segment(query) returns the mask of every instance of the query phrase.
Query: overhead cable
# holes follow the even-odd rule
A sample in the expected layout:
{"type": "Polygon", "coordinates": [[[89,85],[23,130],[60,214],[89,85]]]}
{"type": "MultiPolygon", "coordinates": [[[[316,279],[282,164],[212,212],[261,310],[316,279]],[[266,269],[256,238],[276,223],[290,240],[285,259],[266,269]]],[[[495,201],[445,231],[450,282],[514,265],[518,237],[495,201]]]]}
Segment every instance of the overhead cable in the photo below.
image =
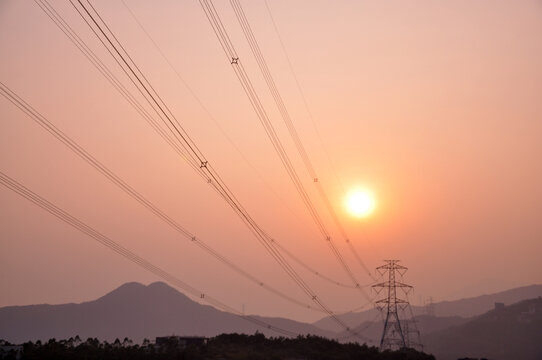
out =
{"type": "Polygon", "coordinates": [[[273,325],[254,316],[246,315],[211,296],[186,283],[177,277],[150,262],[106,236],[96,230],[67,212],[37,194],[4,173],[0,170],[0,184],[11,190],[31,202],[103,245],[130,261],[187,293],[205,302],[264,328],[266,328],[287,336],[297,336],[298,334],[273,325]]]}
{"type": "Polygon", "coordinates": [[[162,114],[161,119],[178,141],[182,143],[184,147],[200,163],[199,170],[208,177],[208,182],[213,185],[246,225],[268,252],[305,294],[317,305],[327,313],[341,326],[350,331],[349,327],[344,324],[341,320],[335,317],[333,312],[322,301],[286,260],[270,240],[271,240],[242,206],[211,165],[184,129],[130,56],[94,7],[91,2],[87,0],[85,5],[81,0],[77,0],[78,7],[73,0],[69,1],[98,36],[104,40],[104,45],[113,51],[137,84],[140,92],[145,95],[146,100],[152,105],[156,112],[162,114]]]}
{"type": "MultiPolygon", "coordinates": [[[[317,190],[341,235],[358,262],[372,279],[376,280],[362,259],[350,240],[325,191],[306,150],[277,87],[268,66],[264,56],[260,48],[239,0],[229,0],[260,70],[271,93],[275,103],[292,139],[299,154],[317,190]]],[[[311,212],[316,212],[312,208],[312,204],[306,204],[310,209],[311,212]]],[[[324,235],[329,236],[326,230],[324,235]]],[[[318,225],[322,220],[318,220],[318,225]]],[[[352,278],[353,274],[348,274],[352,278]]],[[[344,268],[349,271],[347,267],[344,268]]]]}

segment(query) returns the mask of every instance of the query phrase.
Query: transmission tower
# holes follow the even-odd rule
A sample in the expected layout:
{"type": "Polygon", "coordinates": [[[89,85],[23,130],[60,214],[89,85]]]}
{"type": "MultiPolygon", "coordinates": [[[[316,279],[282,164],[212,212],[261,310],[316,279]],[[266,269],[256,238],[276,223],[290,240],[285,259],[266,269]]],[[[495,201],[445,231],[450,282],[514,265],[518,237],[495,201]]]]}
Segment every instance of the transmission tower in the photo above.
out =
{"type": "Polygon", "coordinates": [[[416,349],[423,352],[423,345],[421,342],[421,337],[420,332],[417,327],[417,322],[412,311],[410,304],[407,304],[405,309],[402,311],[403,315],[401,322],[401,324],[404,324],[404,331],[405,337],[406,347],[416,349]]]}
{"type": "Polygon", "coordinates": [[[424,303],[424,311],[425,315],[432,316],[434,317],[436,313],[435,312],[435,305],[433,299],[434,298],[430,296],[428,297],[427,297],[424,303]]]}
{"type": "Polygon", "coordinates": [[[404,315],[406,309],[410,309],[408,301],[397,297],[397,288],[401,289],[406,296],[413,287],[396,280],[397,273],[401,277],[406,273],[407,268],[398,264],[399,260],[385,260],[385,264],[376,268],[377,272],[384,277],[387,272],[388,277],[387,281],[373,285],[373,289],[378,293],[386,289],[386,297],[376,301],[376,306],[385,316],[384,327],[380,343],[380,350],[395,350],[410,347],[421,347],[419,336],[413,317],[406,319],[404,315]],[[418,335],[418,341],[412,341],[411,336],[414,333],[418,335]],[[403,315],[401,320],[399,314],[400,310],[403,315]]]}

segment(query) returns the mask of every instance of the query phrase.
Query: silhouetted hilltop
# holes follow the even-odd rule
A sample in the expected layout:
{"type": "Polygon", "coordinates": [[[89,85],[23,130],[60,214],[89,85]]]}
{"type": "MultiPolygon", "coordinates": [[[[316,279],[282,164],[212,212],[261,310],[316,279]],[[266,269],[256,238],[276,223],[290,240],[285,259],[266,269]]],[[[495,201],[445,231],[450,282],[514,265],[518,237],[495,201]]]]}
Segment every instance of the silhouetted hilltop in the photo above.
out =
{"type": "MultiPolygon", "coordinates": [[[[193,301],[165,283],[157,282],[147,286],[137,283],[127,283],[96,300],[77,304],[14,306],[0,308],[0,338],[15,343],[40,340],[44,341],[53,338],[68,338],[78,335],[84,339],[91,337],[111,341],[118,337],[122,338],[127,337],[139,342],[146,338],[153,339],[157,336],[174,334],[185,335],[215,336],[222,333],[239,333],[252,334],[258,330],[268,335],[277,335],[275,332],[262,328],[239,317],[193,301]]],[[[333,333],[319,329],[309,324],[286,319],[256,317],[274,325],[301,334],[310,334],[333,337],[333,333]]]]}
{"type": "Polygon", "coordinates": [[[461,357],[487,358],[494,360],[514,359],[531,360],[542,360],[542,298],[525,300],[515,304],[494,309],[463,324],[430,334],[423,339],[426,345],[426,351],[435,354],[439,360],[449,360],[461,357]]]}

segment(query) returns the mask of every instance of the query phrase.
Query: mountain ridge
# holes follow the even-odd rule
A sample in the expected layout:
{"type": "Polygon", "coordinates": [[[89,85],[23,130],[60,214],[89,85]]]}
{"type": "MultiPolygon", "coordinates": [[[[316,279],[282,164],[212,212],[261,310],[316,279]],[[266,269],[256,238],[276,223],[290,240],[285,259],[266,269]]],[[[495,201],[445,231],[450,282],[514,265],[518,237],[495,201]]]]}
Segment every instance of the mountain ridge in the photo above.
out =
{"type": "MultiPolygon", "coordinates": [[[[441,317],[459,316],[465,318],[469,318],[486,312],[492,309],[497,301],[509,305],[527,299],[542,296],[542,284],[533,284],[506,290],[492,294],[485,294],[475,297],[471,297],[457,300],[437,302],[433,304],[435,315],[441,317]]],[[[354,327],[364,322],[373,320],[378,312],[375,308],[359,312],[354,312],[337,315],[340,319],[348,325],[354,327]]],[[[340,331],[336,324],[336,322],[329,317],[325,317],[312,323],[314,326],[331,331],[340,331]]],[[[424,314],[424,307],[416,306],[412,306],[413,313],[417,316],[424,314]]]]}
{"type": "MultiPolygon", "coordinates": [[[[249,322],[237,315],[225,312],[208,305],[200,304],[163,282],[156,282],[146,285],[135,282],[128,282],[102,296],[90,301],[55,305],[45,304],[0,307],[0,338],[16,343],[39,340],[45,341],[51,338],[67,338],[78,335],[82,338],[95,337],[110,341],[116,338],[128,337],[135,341],[171,334],[213,336],[223,333],[237,333],[252,334],[258,330],[268,336],[282,335],[249,322]]],[[[319,326],[323,319],[311,324],[279,317],[268,317],[253,315],[254,319],[303,335],[310,334],[333,338],[348,338],[345,332],[319,326]]],[[[460,306],[455,307],[460,310],[472,303],[493,308],[495,300],[503,299],[509,302],[515,297],[523,300],[534,293],[538,296],[542,296],[542,285],[531,285],[474,298],[457,300],[460,306]]],[[[376,320],[377,311],[372,309],[366,312],[343,314],[338,317],[347,318],[346,324],[351,328],[360,330],[369,345],[375,345],[380,335],[381,323],[376,320]]],[[[455,314],[435,317],[419,315],[423,309],[415,308],[418,313],[422,335],[445,329],[451,326],[458,326],[470,320],[467,316],[462,317],[455,314]]],[[[435,304],[438,313],[438,304],[444,304],[444,310],[452,313],[454,301],[447,301],[435,304]]],[[[350,338],[348,340],[364,342],[364,340],[350,338]]]]}
{"type": "MultiPolygon", "coordinates": [[[[45,341],[51,338],[67,338],[78,335],[82,338],[95,337],[110,341],[118,337],[128,337],[135,341],[141,341],[145,338],[152,339],[157,336],[171,334],[186,335],[214,336],[222,333],[235,332],[249,334],[259,331],[267,335],[277,336],[277,333],[249,322],[237,315],[221,311],[211,306],[197,303],[175,289],[162,282],[157,282],[147,285],[133,282],[124,284],[102,296],[94,300],[85,302],[54,305],[45,304],[18,306],[11,306],[0,308],[0,338],[16,343],[40,340],[45,341]]],[[[253,316],[279,328],[283,327],[300,334],[310,334],[328,337],[333,337],[334,333],[319,329],[309,324],[288,319],[253,316]]]]}

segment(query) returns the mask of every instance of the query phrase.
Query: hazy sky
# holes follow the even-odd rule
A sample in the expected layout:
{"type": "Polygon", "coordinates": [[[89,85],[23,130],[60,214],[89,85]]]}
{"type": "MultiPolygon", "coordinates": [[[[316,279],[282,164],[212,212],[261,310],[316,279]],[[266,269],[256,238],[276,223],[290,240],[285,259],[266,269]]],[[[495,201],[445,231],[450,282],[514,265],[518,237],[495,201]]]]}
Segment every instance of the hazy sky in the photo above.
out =
{"type": "MultiPolygon", "coordinates": [[[[533,0],[397,1],[269,1],[270,7],[326,148],[319,140],[262,0],[243,1],[243,6],[278,87],[322,183],[362,258],[372,270],[386,259],[400,259],[409,269],[404,281],[416,287],[411,299],[415,304],[430,296],[439,301],[542,282],[542,40],[542,2],[533,0]],[[343,207],[345,192],[363,185],[375,192],[378,204],[373,216],[361,220],[349,216],[343,207]]],[[[273,286],[305,302],[302,293],[268,255],[222,199],[186,165],[82,55],[33,1],[0,0],[0,80],[165,212],[225,256],[273,286]]],[[[284,246],[322,273],[345,283],[349,281],[316,229],[256,117],[197,0],[125,0],[183,78],[227,135],[228,139],[172,71],[120,1],[99,0],[94,5],[215,168],[253,217],[284,246]]],[[[0,170],[128,248],[230,306],[252,313],[316,320],[324,314],[301,309],[248,282],[187,241],[104,178],[6,100],[0,96],[0,170]]],[[[0,306],[91,300],[129,280],[147,283],[160,280],[1,186],[0,191],[0,306]]],[[[228,1],[214,2],[245,66],[306,188],[332,233],[338,247],[363,284],[370,282],[340,237],[294,147],[259,72],[228,1]]],[[[333,286],[299,268],[299,272],[334,311],[356,308],[367,301],[356,291],[333,286]]],[[[128,81],[68,2],[49,0],[53,6],[128,87],[128,81]]]]}

